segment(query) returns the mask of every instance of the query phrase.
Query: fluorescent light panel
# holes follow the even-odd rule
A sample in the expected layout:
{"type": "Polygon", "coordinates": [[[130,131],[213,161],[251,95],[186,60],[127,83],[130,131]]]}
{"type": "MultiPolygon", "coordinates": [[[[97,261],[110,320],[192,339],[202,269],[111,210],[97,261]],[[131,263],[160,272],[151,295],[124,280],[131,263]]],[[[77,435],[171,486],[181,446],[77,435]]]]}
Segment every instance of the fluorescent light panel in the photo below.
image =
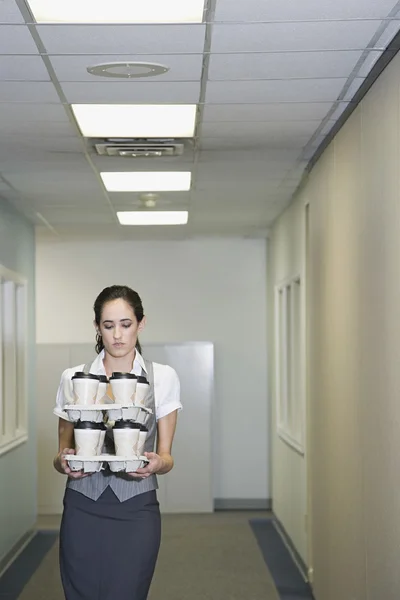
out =
{"type": "Polygon", "coordinates": [[[194,137],[197,105],[138,105],[72,104],[71,107],[83,136],[88,137],[125,137],[188,138],[194,137]]]}
{"type": "Polygon", "coordinates": [[[76,0],[27,0],[33,15],[38,23],[158,23],[199,23],[203,22],[204,0],[76,0]]]}
{"type": "Polygon", "coordinates": [[[148,225],[177,225],[186,224],[188,220],[188,211],[120,211],[116,213],[121,225],[139,225],[143,226],[148,225]]]}
{"type": "Polygon", "coordinates": [[[171,191],[189,191],[191,184],[191,172],[104,172],[100,173],[103,182],[107,191],[112,192],[148,192],[171,191]]]}

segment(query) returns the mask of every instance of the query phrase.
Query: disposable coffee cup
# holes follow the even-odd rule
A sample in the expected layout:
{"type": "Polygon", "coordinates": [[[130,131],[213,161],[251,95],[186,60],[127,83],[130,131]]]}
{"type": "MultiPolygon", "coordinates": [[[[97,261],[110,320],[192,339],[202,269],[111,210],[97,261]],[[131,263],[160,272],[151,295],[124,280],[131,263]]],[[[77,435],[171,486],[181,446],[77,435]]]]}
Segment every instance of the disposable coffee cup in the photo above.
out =
{"type": "Polygon", "coordinates": [[[136,393],[135,398],[135,404],[143,406],[145,406],[145,398],[146,398],[149,391],[149,387],[150,387],[148,380],[143,376],[139,376],[137,379],[136,393]]]}
{"type": "Polygon", "coordinates": [[[105,439],[107,428],[105,424],[103,423],[99,423],[100,427],[100,432],[98,450],[97,455],[102,454],[105,449],[105,439]]]}
{"type": "Polygon", "coordinates": [[[96,399],[96,404],[103,404],[107,403],[107,387],[109,382],[107,377],[104,375],[100,375],[99,378],[99,385],[97,394],[96,399]]]}
{"type": "Polygon", "coordinates": [[[100,454],[100,446],[103,429],[103,423],[95,423],[88,421],[78,421],[74,428],[75,446],[76,455],[81,456],[96,456],[100,454]]]}
{"type": "Polygon", "coordinates": [[[114,372],[110,378],[110,382],[115,402],[117,404],[129,405],[134,403],[136,389],[137,383],[137,376],[131,373],[126,373],[114,372]]]}
{"type": "Polygon", "coordinates": [[[137,450],[137,454],[138,456],[142,456],[144,451],[145,442],[148,434],[148,428],[141,424],[140,429],[138,443],[137,450]]]}
{"type": "Polygon", "coordinates": [[[91,373],[75,372],[72,378],[74,401],[75,404],[80,405],[92,405],[96,403],[97,395],[100,381],[98,376],[91,373]]]}
{"type": "Polygon", "coordinates": [[[131,421],[121,420],[115,423],[113,430],[115,449],[116,456],[138,456],[138,446],[139,436],[141,428],[140,424],[131,421]]]}

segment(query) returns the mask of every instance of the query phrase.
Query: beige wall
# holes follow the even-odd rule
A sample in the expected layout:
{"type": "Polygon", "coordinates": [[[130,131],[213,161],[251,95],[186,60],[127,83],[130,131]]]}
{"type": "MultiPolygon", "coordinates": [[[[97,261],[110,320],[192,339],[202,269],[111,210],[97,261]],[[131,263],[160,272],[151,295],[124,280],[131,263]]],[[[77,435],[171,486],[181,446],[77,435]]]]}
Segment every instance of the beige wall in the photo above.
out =
{"type": "MultiPolygon", "coordinates": [[[[309,323],[309,387],[308,452],[305,458],[309,465],[310,545],[313,551],[305,558],[314,571],[314,589],[316,600],[398,600],[400,593],[398,554],[400,543],[400,488],[399,484],[400,442],[400,320],[399,316],[400,296],[399,258],[400,250],[400,197],[399,106],[400,56],[396,56],[315,166],[297,199],[275,226],[270,244],[271,285],[277,276],[291,275],[296,253],[304,258],[304,241],[298,237],[303,229],[304,204],[310,202],[308,315],[309,323]],[[296,230],[297,240],[288,234],[296,230]]],[[[304,537],[299,534],[304,513],[304,491],[307,487],[306,470],[299,457],[274,436],[273,469],[273,496],[279,516],[304,557],[304,537]],[[297,488],[293,483],[294,463],[299,470],[297,488]]]]}
{"type": "MultiPolygon", "coordinates": [[[[276,428],[276,402],[272,401],[272,451],[274,467],[272,473],[273,507],[276,516],[281,521],[303,559],[307,563],[307,542],[306,531],[307,497],[306,462],[304,456],[296,451],[278,436],[276,428]]],[[[272,234],[270,243],[272,251],[269,256],[268,270],[269,284],[268,288],[269,298],[269,322],[274,323],[274,287],[287,279],[300,275],[303,283],[305,275],[304,244],[305,229],[304,211],[303,202],[299,201],[292,204],[276,225],[272,234]]],[[[274,345],[274,327],[269,326],[270,366],[270,398],[276,400],[276,387],[274,345]]]]}

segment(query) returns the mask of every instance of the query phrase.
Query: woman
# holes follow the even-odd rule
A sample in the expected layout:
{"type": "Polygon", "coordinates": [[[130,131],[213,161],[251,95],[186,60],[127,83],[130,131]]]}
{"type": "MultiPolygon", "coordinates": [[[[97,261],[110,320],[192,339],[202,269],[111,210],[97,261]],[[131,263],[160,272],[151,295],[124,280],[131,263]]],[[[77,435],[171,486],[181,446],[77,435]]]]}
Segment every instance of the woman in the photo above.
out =
{"type": "Polygon", "coordinates": [[[156,474],[166,474],[174,467],[171,452],[177,417],[177,411],[181,409],[179,380],[176,373],[171,367],[147,361],[141,356],[138,335],[146,324],[142,303],[138,294],[126,286],[113,286],[103,289],[94,303],[97,357],[91,365],[90,372],[109,376],[114,372],[128,372],[145,375],[150,383],[146,404],[153,412],[147,424],[148,430],[144,453],[150,462],[135,473],[114,474],[108,470],[92,474],[72,472],[63,458],[64,454],[74,453],[74,426],[63,409],[65,405],[73,403],[71,378],[76,371],[83,371],[84,364],[63,371],[54,413],[59,416],[59,451],[54,460],[56,470],[68,476],[60,534],[60,570],[66,600],[146,600],[160,546],[160,513],[156,494],[157,484],[156,474]],[[157,433],[157,447],[154,453],[154,442],[157,433]]]}

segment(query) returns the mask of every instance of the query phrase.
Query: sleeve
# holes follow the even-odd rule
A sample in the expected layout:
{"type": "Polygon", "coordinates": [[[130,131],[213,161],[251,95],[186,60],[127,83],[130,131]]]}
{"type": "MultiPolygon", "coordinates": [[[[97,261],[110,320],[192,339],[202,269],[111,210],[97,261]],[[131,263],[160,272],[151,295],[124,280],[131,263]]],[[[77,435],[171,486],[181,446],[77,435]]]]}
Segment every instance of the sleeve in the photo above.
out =
{"type": "Polygon", "coordinates": [[[64,410],[64,406],[69,404],[73,404],[73,394],[71,376],[71,369],[66,369],[62,374],[56,397],[56,405],[53,411],[54,414],[59,417],[68,421],[69,421],[68,414],[64,410]]]}
{"type": "Polygon", "coordinates": [[[177,373],[172,367],[155,363],[154,366],[154,386],[156,414],[156,419],[158,420],[176,410],[182,410],[182,405],[180,399],[180,382],[177,373]]]}

